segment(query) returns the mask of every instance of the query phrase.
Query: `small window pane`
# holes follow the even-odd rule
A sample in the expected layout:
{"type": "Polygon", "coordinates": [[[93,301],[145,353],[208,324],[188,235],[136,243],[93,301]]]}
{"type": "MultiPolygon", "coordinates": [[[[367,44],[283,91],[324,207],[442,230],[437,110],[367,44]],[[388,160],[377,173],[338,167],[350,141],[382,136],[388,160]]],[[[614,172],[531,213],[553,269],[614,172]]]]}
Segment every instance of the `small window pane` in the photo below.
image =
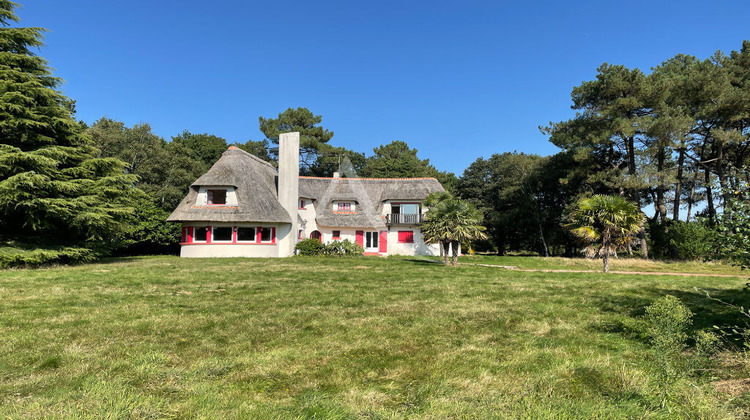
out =
{"type": "Polygon", "coordinates": [[[237,241],[255,241],[256,239],[255,232],[255,228],[251,227],[237,227],[237,241]]]}
{"type": "Polygon", "coordinates": [[[262,228],[260,229],[261,233],[261,242],[271,242],[272,240],[272,228],[262,228]]]}
{"type": "Polygon", "coordinates": [[[213,227],[213,241],[232,241],[232,227],[213,227]]]}
{"type": "Polygon", "coordinates": [[[340,231],[338,230],[334,230],[332,233],[333,238],[336,239],[340,238],[340,231]]]}
{"type": "Polygon", "coordinates": [[[195,228],[195,234],[194,241],[205,242],[207,239],[208,230],[207,227],[199,227],[195,228]]]}
{"type": "Polygon", "coordinates": [[[208,204],[221,205],[226,204],[226,190],[220,190],[207,190],[207,196],[208,204]]]}

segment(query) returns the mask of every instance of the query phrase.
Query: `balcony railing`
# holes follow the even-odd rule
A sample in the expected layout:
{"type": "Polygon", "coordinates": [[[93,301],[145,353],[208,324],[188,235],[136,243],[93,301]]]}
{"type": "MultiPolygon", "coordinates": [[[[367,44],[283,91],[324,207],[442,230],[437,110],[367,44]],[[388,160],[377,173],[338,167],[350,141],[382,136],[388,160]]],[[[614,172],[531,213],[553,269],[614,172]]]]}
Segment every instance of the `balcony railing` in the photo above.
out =
{"type": "Polygon", "coordinates": [[[420,224],[423,220],[423,214],[397,214],[393,213],[386,215],[386,225],[416,225],[420,224]]]}

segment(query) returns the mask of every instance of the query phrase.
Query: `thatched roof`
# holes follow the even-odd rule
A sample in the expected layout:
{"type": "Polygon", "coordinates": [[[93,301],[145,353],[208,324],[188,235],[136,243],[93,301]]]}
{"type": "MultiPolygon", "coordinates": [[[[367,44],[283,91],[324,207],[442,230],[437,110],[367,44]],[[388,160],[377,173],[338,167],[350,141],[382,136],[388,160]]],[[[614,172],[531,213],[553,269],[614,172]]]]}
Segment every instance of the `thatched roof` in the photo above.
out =
{"type": "Polygon", "coordinates": [[[236,147],[232,147],[221,155],[222,156],[208,171],[193,183],[187,195],[167,220],[172,221],[254,222],[285,223],[292,223],[289,215],[279,202],[276,187],[276,169],[270,164],[236,147]],[[199,188],[212,186],[223,187],[234,186],[238,202],[238,206],[196,206],[196,200],[199,188]]]}
{"type": "Polygon", "coordinates": [[[333,178],[299,177],[299,193],[300,197],[315,199],[317,225],[333,227],[371,227],[378,228],[386,226],[381,215],[383,203],[388,200],[406,200],[421,201],[431,193],[444,190],[441,184],[434,178],[333,178]],[[334,213],[333,208],[333,201],[356,201],[356,212],[352,214],[344,213],[334,213]]]}

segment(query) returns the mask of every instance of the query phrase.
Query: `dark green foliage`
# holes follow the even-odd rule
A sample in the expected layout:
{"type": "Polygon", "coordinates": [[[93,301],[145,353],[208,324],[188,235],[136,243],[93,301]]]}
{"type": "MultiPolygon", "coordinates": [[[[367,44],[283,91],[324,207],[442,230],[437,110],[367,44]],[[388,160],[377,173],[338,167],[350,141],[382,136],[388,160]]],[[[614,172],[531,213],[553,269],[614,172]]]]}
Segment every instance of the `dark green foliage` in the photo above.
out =
{"type": "Polygon", "coordinates": [[[168,143],[163,139],[152,133],[151,128],[148,124],[139,124],[129,128],[124,123],[106,118],[101,118],[85,131],[99,147],[101,156],[116,158],[125,162],[127,173],[138,176],[136,186],[144,192],[151,201],[164,211],[172,211],[185,195],[190,184],[208,169],[209,165],[191,156],[196,154],[184,141],[168,143]]]}
{"type": "Polygon", "coordinates": [[[571,247],[572,241],[561,227],[563,219],[563,210],[569,202],[568,186],[560,182],[565,176],[565,170],[575,166],[563,153],[548,158],[520,153],[493,154],[489,159],[479,158],[466,169],[458,182],[458,191],[460,196],[474,204],[483,212],[485,225],[488,229],[488,234],[497,252],[501,255],[508,251],[533,251],[542,255],[559,254],[571,247]]]}
{"type": "Polygon", "coordinates": [[[350,177],[355,177],[362,176],[366,163],[366,159],[364,153],[360,153],[341,147],[335,147],[325,144],[320,147],[320,153],[313,164],[309,169],[309,175],[323,177],[331,177],[334,172],[340,172],[341,176],[350,177]]]}
{"type": "MultiPolygon", "coordinates": [[[[333,136],[334,132],[325,129],[319,125],[322,121],[322,116],[314,114],[306,108],[300,107],[296,109],[290,108],[278,114],[277,118],[269,118],[259,117],[260,131],[264,133],[268,141],[278,146],[279,134],[290,132],[300,132],[300,156],[301,172],[304,176],[310,169],[321,153],[324,146],[333,136]]],[[[278,148],[273,148],[270,155],[275,156],[278,152],[278,148]]]]}
{"type": "Polygon", "coordinates": [[[261,159],[271,163],[275,163],[269,152],[269,142],[266,140],[257,141],[249,140],[244,143],[234,143],[233,145],[261,159]]]}
{"type": "Polygon", "coordinates": [[[363,255],[364,251],[363,247],[346,239],[341,241],[334,241],[329,243],[325,245],[322,251],[323,255],[336,256],[352,256],[363,255]]]}
{"type": "Polygon", "coordinates": [[[186,130],[179,135],[172,138],[172,143],[184,146],[189,152],[191,157],[203,163],[207,168],[213,165],[227,149],[228,145],[225,139],[217,136],[205,133],[199,134],[193,134],[186,130]]]}
{"type": "Polygon", "coordinates": [[[670,244],[675,250],[679,259],[684,260],[709,260],[716,256],[717,236],[716,230],[704,221],[688,222],[674,221],[670,224],[668,235],[670,244]]]}
{"type": "Polygon", "coordinates": [[[158,207],[152,202],[146,199],[142,199],[135,203],[135,211],[131,218],[128,229],[123,234],[121,240],[125,247],[118,251],[118,255],[133,255],[177,253],[181,230],[180,224],[168,222],[166,220],[170,213],[158,207]]]}
{"type": "Polygon", "coordinates": [[[63,246],[42,246],[37,243],[25,243],[11,242],[0,246],[0,269],[24,267],[36,267],[45,265],[62,264],[72,264],[88,262],[92,261],[100,255],[93,250],[88,248],[71,247],[63,246]]]}
{"type": "MultiPolygon", "coordinates": [[[[116,159],[98,157],[90,138],[83,133],[83,127],[73,119],[74,103],[57,90],[62,80],[52,76],[45,60],[35,55],[31,50],[42,45],[42,28],[16,28],[2,27],[0,31],[0,142],[0,235],[6,238],[28,238],[36,236],[51,244],[83,244],[87,247],[106,247],[108,237],[124,228],[121,221],[133,211],[129,205],[130,197],[138,192],[133,187],[135,176],[123,174],[124,163],[116,159]]],[[[0,14],[3,26],[18,20],[13,11],[16,4],[8,1],[0,3],[0,14]]]]}
{"type": "Polygon", "coordinates": [[[322,244],[318,239],[306,239],[297,243],[296,248],[298,255],[309,256],[318,256],[322,255],[333,256],[355,256],[364,254],[364,249],[359,245],[348,240],[336,241],[326,244],[322,244]]]}
{"type": "Polygon", "coordinates": [[[316,239],[305,239],[300,241],[299,241],[295,247],[298,255],[308,256],[321,255],[325,247],[326,246],[316,239]]]}
{"type": "Polygon", "coordinates": [[[740,188],[727,195],[729,200],[725,208],[724,214],[719,217],[717,226],[719,234],[719,251],[722,256],[732,263],[746,268],[750,267],[750,191],[746,188],[740,188]]]}

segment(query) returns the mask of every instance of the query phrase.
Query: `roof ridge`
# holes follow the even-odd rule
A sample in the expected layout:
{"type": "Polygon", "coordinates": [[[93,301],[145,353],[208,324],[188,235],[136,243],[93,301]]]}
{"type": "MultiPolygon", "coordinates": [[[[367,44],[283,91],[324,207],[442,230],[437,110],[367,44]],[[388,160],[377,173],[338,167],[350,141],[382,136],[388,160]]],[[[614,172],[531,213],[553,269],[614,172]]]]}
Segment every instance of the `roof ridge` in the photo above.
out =
{"type": "Polygon", "coordinates": [[[223,153],[226,153],[230,151],[235,152],[240,152],[257,161],[264,164],[269,166],[275,171],[277,171],[277,168],[272,164],[250,153],[235,146],[231,146],[223,153]]]}

